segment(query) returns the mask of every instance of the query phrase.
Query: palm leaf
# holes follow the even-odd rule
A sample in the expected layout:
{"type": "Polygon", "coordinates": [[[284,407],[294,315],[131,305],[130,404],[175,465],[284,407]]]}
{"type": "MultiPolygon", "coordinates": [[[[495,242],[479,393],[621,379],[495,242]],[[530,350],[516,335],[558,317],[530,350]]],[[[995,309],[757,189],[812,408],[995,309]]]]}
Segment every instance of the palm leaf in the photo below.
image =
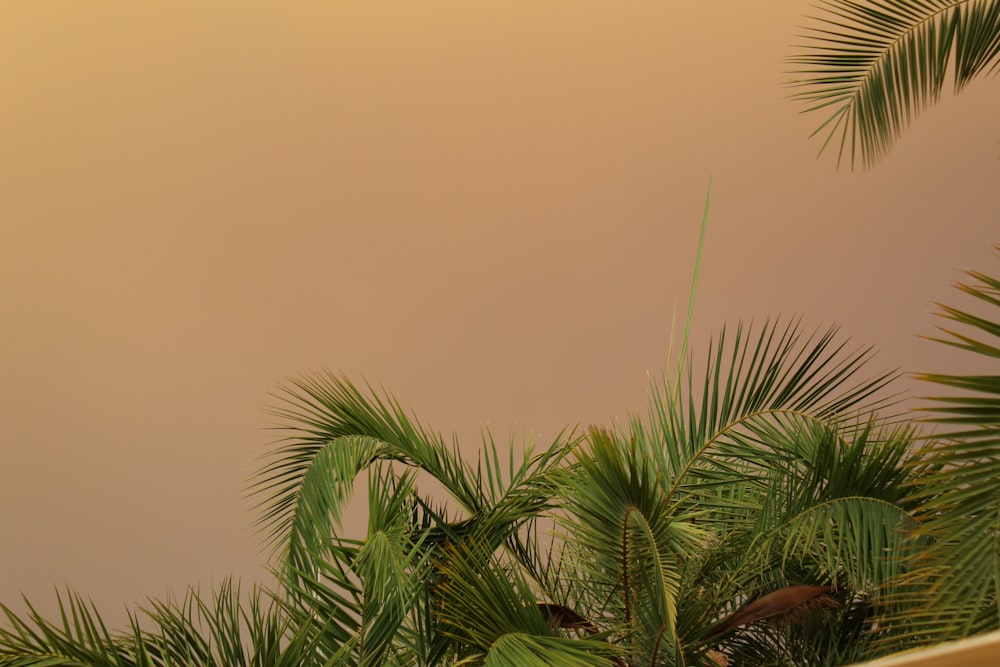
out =
{"type": "Polygon", "coordinates": [[[0,605],[10,628],[0,627],[0,665],[7,667],[77,666],[82,667],[165,667],[181,665],[203,667],[272,667],[315,666],[313,645],[303,624],[293,627],[279,604],[263,589],[255,587],[249,596],[242,595],[237,584],[227,578],[208,601],[190,588],[181,599],[153,600],[138,614],[130,612],[130,628],[122,632],[108,632],[96,609],[76,594],[57,595],[61,620],[52,622],[42,617],[30,604],[27,619],[22,619],[0,605]]]}
{"type": "MultiPolygon", "coordinates": [[[[638,447],[626,466],[656,480],[643,494],[656,499],[674,526],[689,524],[700,532],[670,582],[677,588],[676,604],[685,606],[674,630],[664,634],[660,654],[697,661],[710,644],[709,627],[747,602],[751,591],[772,591],[783,586],[833,581],[869,592],[903,567],[886,553],[907,543],[904,529],[914,524],[900,487],[912,474],[899,466],[906,458],[911,432],[893,425],[899,418],[891,413],[874,422],[873,411],[892,407],[896,399],[886,391],[896,373],[864,374],[872,353],[867,348],[853,349],[831,329],[808,334],[794,321],[788,324],[766,322],[761,328],[737,326],[732,337],[725,330],[709,348],[703,375],[688,364],[680,386],[675,382],[654,383],[647,420],[632,419],[629,433],[618,440],[638,447]]],[[[816,635],[817,645],[842,646],[850,634],[833,627],[816,635]]],[[[592,504],[611,513],[616,506],[605,497],[592,504]]],[[[609,480],[602,488],[631,488],[624,480],[609,480]]],[[[582,522],[584,529],[603,524],[598,514],[582,522]]],[[[593,464],[605,474],[615,466],[603,461],[593,464]]],[[[644,555],[647,571],[657,571],[654,558],[644,555]]]]}
{"type": "Polygon", "coordinates": [[[697,388],[689,365],[683,392],[672,383],[653,383],[647,420],[632,419],[631,431],[648,444],[663,479],[671,486],[670,495],[698,493],[700,485],[719,498],[726,493],[742,493],[758,484],[762,468],[783,464],[790,454],[767,441],[794,442],[803,421],[834,427],[851,422],[858,416],[891,406],[895,398],[884,391],[897,374],[889,371],[867,378],[861,374],[872,355],[871,349],[849,350],[847,341],[837,341],[836,328],[807,335],[796,320],[783,326],[768,321],[756,331],[740,324],[730,342],[725,329],[709,347],[705,372],[697,388]]]}
{"type": "Polygon", "coordinates": [[[556,606],[536,603],[537,592],[515,564],[506,564],[483,545],[471,541],[447,547],[438,568],[440,581],[436,587],[440,602],[441,621],[446,633],[478,651],[466,661],[492,665],[549,665],[553,664],[610,665],[610,657],[620,655],[621,651],[608,643],[594,638],[567,638],[556,635],[556,625],[551,622],[551,609],[556,606]]]}
{"type": "Polygon", "coordinates": [[[572,667],[614,667],[617,663],[614,658],[616,654],[607,644],[585,640],[572,640],[559,637],[550,637],[519,633],[509,633],[500,637],[491,647],[482,663],[483,667],[549,667],[553,665],[572,667]]]}
{"type": "MultiPolygon", "coordinates": [[[[250,491],[259,498],[260,526],[268,543],[278,550],[279,560],[298,572],[308,572],[327,555],[327,546],[358,473],[379,460],[390,460],[424,471],[442,485],[471,523],[461,530],[467,533],[473,524],[481,539],[487,534],[494,545],[513,538],[519,526],[545,509],[549,472],[558,467],[568,448],[563,433],[539,453],[527,446],[519,460],[515,459],[513,446],[505,466],[488,432],[478,467],[474,469],[460,457],[457,445],[447,447],[440,436],[410,419],[392,395],[377,396],[369,387],[368,395],[344,377],[328,373],[296,380],[279,391],[282,404],[271,411],[285,422],[280,428],[287,434],[265,458],[250,491]]],[[[440,516],[436,528],[447,537],[456,536],[440,516]]]]}
{"type": "MultiPolygon", "coordinates": [[[[345,378],[328,373],[291,381],[293,387],[280,387],[278,397],[281,403],[270,411],[286,423],[278,428],[286,434],[277,447],[266,455],[250,491],[259,498],[260,519],[258,523],[269,545],[280,546],[294,535],[299,500],[309,472],[320,453],[329,448],[364,448],[371,457],[365,462],[359,452],[342,456],[331,453],[322,478],[333,480],[336,485],[351,484],[359,464],[367,465],[377,458],[391,459],[422,468],[435,477],[467,510],[474,511],[482,492],[472,482],[473,476],[454,449],[447,448],[439,436],[411,420],[392,395],[377,396],[370,390],[368,396],[345,378]]],[[[318,514],[324,511],[337,516],[338,506],[322,506],[332,501],[342,501],[345,494],[341,491],[334,496],[328,496],[307,514],[307,519],[319,519],[321,529],[329,523],[318,514]]],[[[317,479],[317,488],[311,491],[307,488],[302,500],[323,500],[325,479],[317,479]]]]}
{"type": "Polygon", "coordinates": [[[806,112],[823,111],[829,116],[812,135],[825,134],[820,153],[833,141],[837,146],[838,166],[846,151],[852,164],[859,159],[868,168],[880,160],[919,112],[939,98],[950,67],[953,71],[956,93],[974,79],[997,68],[1000,54],[1000,0],[826,0],[819,5],[822,11],[808,26],[797,54],[789,59],[794,68],[790,85],[801,90],[791,97],[804,103],[806,112]]]}
{"type": "MultiPolygon", "coordinates": [[[[125,648],[117,643],[107,629],[93,604],[86,601],[79,595],[69,592],[64,596],[57,593],[57,600],[60,612],[60,621],[55,623],[47,620],[25,599],[28,610],[26,621],[22,619],[6,606],[0,604],[0,608],[9,623],[9,629],[0,625],[0,664],[5,667],[54,666],[93,667],[122,667],[132,664],[125,648]]],[[[154,664],[148,660],[142,664],[154,664]]]]}
{"type": "Polygon", "coordinates": [[[583,603],[591,606],[589,617],[599,627],[623,626],[623,640],[632,646],[632,652],[654,662],[658,653],[676,649],[678,642],[676,627],[684,563],[706,543],[708,532],[696,524],[699,512],[677,507],[670,502],[645,443],[632,439],[624,439],[609,431],[591,429],[586,448],[579,451],[577,464],[562,480],[560,486],[562,509],[557,520],[565,547],[564,565],[571,564],[570,578],[585,581],[589,597],[583,603]]]}
{"type": "MultiPolygon", "coordinates": [[[[927,535],[937,540],[926,556],[927,567],[922,584],[913,595],[918,601],[923,596],[924,610],[911,620],[912,635],[938,640],[955,638],[1000,626],[1000,374],[953,375],[921,374],[917,378],[963,392],[959,394],[932,398],[937,405],[926,407],[930,422],[942,424],[946,430],[933,436],[923,452],[931,469],[913,495],[922,502],[921,512],[927,535]]],[[[963,326],[959,332],[943,329],[949,338],[934,338],[980,357],[985,371],[998,358],[996,340],[1000,335],[1000,328],[993,319],[953,307],[943,307],[940,316],[963,326]]],[[[969,271],[970,282],[958,286],[961,291],[992,307],[1000,306],[1000,281],[979,272],[969,271]]]]}

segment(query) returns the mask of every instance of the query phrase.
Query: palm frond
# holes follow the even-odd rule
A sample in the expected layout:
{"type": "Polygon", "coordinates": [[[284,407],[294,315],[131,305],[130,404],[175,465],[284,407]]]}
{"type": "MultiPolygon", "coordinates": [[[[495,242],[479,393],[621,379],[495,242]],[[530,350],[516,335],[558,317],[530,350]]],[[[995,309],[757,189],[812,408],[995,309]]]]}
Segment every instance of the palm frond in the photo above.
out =
{"type": "Polygon", "coordinates": [[[500,637],[492,646],[482,663],[483,667],[548,667],[552,665],[564,665],[568,667],[612,667],[617,664],[615,658],[618,653],[607,644],[586,640],[576,640],[519,633],[509,633],[500,637]]]}
{"type": "Polygon", "coordinates": [[[315,666],[312,647],[304,625],[293,626],[277,601],[264,589],[257,587],[246,597],[237,583],[227,578],[208,600],[190,588],[181,599],[152,600],[139,613],[129,612],[130,626],[126,631],[107,631],[98,611],[76,593],[56,594],[61,616],[57,623],[40,616],[30,604],[27,619],[22,619],[0,605],[10,628],[0,627],[0,666],[14,667],[70,665],[82,667],[171,667],[180,665],[199,667],[274,667],[315,666]]]}
{"type": "Polygon", "coordinates": [[[413,476],[408,474],[399,479],[390,474],[370,475],[369,488],[369,526],[366,540],[352,565],[361,582],[363,604],[361,608],[361,635],[357,650],[358,665],[379,665],[393,645],[403,646],[407,641],[397,639],[405,633],[404,622],[427,583],[429,574],[428,555],[421,547],[427,531],[414,532],[410,519],[413,507],[413,476]]]}
{"type": "Polygon", "coordinates": [[[806,112],[825,111],[829,116],[812,135],[825,134],[820,153],[832,142],[837,144],[838,166],[847,150],[852,166],[859,158],[866,168],[878,162],[920,111],[939,98],[950,67],[953,71],[956,93],[976,78],[997,68],[1000,51],[1000,0],[830,0],[820,3],[821,13],[809,23],[798,52],[788,60],[793,66],[791,86],[802,89],[791,97],[804,103],[806,112]]]}
{"type": "Polygon", "coordinates": [[[910,428],[878,428],[870,421],[861,431],[842,433],[814,424],[806,424],[790,442],[771,441],[792,454],[787,465],[772,468],[769,475],[769,487],[755,527],[756,548],[765,555],[778,546],[783,561],[811,562],[822,580],[838,581],[854,590],[876,594],[904,571],[915,544],[911,533],[917,528],[916,503],[907,497],[908,485],[918,472],[908,464],[914,458],[910,451],[914,434],[910,428]]]}
{"type": "Polygon", "coordinates": [[[468,541],[458,545],[450,545],[444,548],[444,557],[437,565],[439,580],[436,589],[441,604],[441,621],[447,633],[486,653],[500,637],[509,633],[524,633],[542,636],[552,633],[536,603],[537,593],[517,569],[503,564],[487,546],[468,541]]]}
{"type": "MultiPolygon", "coordinates": [[[[911,622],[912,634],[940,641],[1000,627],[1000,374],[970,375],[919,374],[917,378],[962,392],[961,394],[930,398],[936,405],[925,408],[930,422],[944,425],[947,430],[934,435],[923,450],[928,471],[912,494],[920,502],[925,533],[936,541],[927,554],[926,585],[917,587],[914,597],[924,596],[926,613],[918,614],[911,622]]],[[[962,325],[965,333],[943,330],[952,337],[938,340],[979,356],[985,371],[998,359],[996,339],[1000,337],[1000,327],[993,318],[945,306],[939,316],[962,325]]],[[[972,270],[969,283],[958,285],[959,290],[992,307],[1000,306],[1000,280],[972,270]]]]}
{"type": "MultiPolygon", "coordinates": [[[[859,415],[890,407],[896,399],[884,391],[898,373],[884,372],[868,378],[860,375],[873,355],[870,347],[850,351],[847,340],[838,341],[836,328],[807,335],[796,320],[783,326],[766,321],[757,331],[739,324],[730,343],[725,329],[710,347],[700,388],[695,385],[693,373],[689,365],[684,391],[675,391],[670,383],[653,383],[647,422],[633,419],[631,429],[651,444],[651,453],[663,474],[678,492],[695,477],[710,482],[713,469],[722,478],[731,478],[737,467],[745,464],[770,465],[769,459],[781,460],[787,456],[760,439],[768,436],[766,424],[771,423],[772,435],[785,428],[798,429],[798,422],[804,421],[835,426],[855,420],[859,415]]],[[[746,469],[743,480],[757,475],[746,469]]],[[[794,433],[781,438],[787,442],[794,441],[794,433]]]]}
{"type": "Polygon", "coordinates": [[[708,532],[697,524],[699,512],[670,502],[661,482],[659,472],[644,443],[599,429],[591,429],[586,446],[578,453],[578,464],[561,480],[560,491],[562,509],[556,520],[565,546],[564,564],[573,564],[567,576],[587,582],[592,620],[599,628],[623,624],[624,641],[631,645],[634,653],[653,660],[658,652],[676,648],[678,641],[676,631],[678,607],[684,563],[706,544],[708,532]]]}
{"type": "Polygon", "coordinates": [[[250,491],[259,498],[260,526],[269,545],[280,550],[281,560],[290,562],[295,570],[308,570],[307,563],[322,556],[323,548],[337,523],[358,472],[379,460],[390,460],[422,470],[439,482],[468,516],[474,518],[480,533],[493,531],[500,542],[510,536],[513,516],[524,520],[544,509],[548,471],[558,467],[567,449],[563,433],[541,452],[526,447],[520,460],[515,460],[512,447],[506,466],[501,461],[496,445],[488,433],[478,468],[474,469],[460,457],[457,445],[447,447],[440,436],[410,419],[393,396],[363,392],[346,378],[326,373],[293,381],[291,388],[281,388],[282,405],[271,411],[285,422],[281,428],[287,435],[264,460],[250,491]]]}
{"type": "Polygon", "coordinates": [[[441,483],[465,509],[474,512],[480,504],[482,492],[473,482],[473,475],[454,449],[448,449],[438,435],[411,420],[392,395],[377,396],[371,390],[368,396],[347,379],[330,373],[294,380],[291,387],[280,387],[279,397],[282,403],[271,412],[285,422],[278,428],[287,434],[264,459],[249,491],[259,499],[260,516],[258,524],[271,548],[284,546],[298,532],[301,541],[308,543],[307,531],[302,528],[316,520],[317,535],[323,532],[334,522],[358,472],[378,459],[390,459],[425,470],[441,483]],[[310,476],[318,457],[320,464],[310,476]],[[315,477],[315,484],[308,484],[309,477],[315,477]]]}
{"type": "MultiPolygon", "coordinates": [[[[68,591],[65,596],[56,592],[60,614],[60,622],[46,620],[26,599],[27,619],[22,619],[6,606],[0,604],[0,608],[9,624],[9,628],[0,625],[0,665],[7,667],[51,666],[96,667],[123,667],[133,664],[126,649],[117,643],[105,626],[95,607],[77,594],[68,591]]],[[[152,665],[148,660],[139,664],[152,665]]]]}
{"type": "Polygon", "coordinates": [[[512,665],[570,664],[609,665],[609,657],[621,654],[620,650],[594,636],[594,631],[589,621],[585,623],[590,638],[561,637],[556,630],[561,624],[553,622],[551,610],[555,605],[536,603],[538,593],[516,565],[506,564],[483,545],[471,541],[447,547],[438,566],[439,582],[436,588],[440,600],[441,620],[446,633],[468,646],[474,647],[483,664],[512,665]]]}

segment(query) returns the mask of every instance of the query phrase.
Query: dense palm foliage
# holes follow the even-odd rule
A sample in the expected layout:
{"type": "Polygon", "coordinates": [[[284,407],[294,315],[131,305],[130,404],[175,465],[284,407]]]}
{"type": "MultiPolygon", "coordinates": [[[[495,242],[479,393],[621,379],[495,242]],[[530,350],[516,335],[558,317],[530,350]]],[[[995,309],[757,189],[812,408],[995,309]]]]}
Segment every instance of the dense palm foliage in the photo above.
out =
{"type": "Polygon", "coordinates": [[[0,662],[13,665],[338,664],[631,665],[718,664],[734,658],[743,664],[844,664],[885,649],[874,643],[892,627],[873,624],[911,570],[906,553],[928,539],[917,531],[919,506],[908,490],[927,471],[910,452],[911,430],[874,417],[890,375],[865,378],[866,350],[850,351],[833,331],[806,334],[797,323],[767,324],[724,332],[709,348],[699,374],[691,363],[652,387],[649,411],[622,424],[566,433],[544,447],[501,450],[488,436],[474,464],[430,429],[411,419],[392,397],[327,373],[290,383],[276,412],[287,422],[285,437],[263,464],[254,491],[261,500],[262,526],[274,547],[280,590],[268,598],[255,593],[244,610],[230,586],[205,603],[192,593],[182,603],[154,604],[143,627],[137,619],[129,633],[110,635],[81,600],[70,595],[62,622],[7,617],[12,629],[0,636],[0,662]],[[337,537],[339,523],[358,477],[368,482],[368,532],[358,540],[337,537]],[[418,485],[432,481],[446,492],[447,503],[420,492],[418,485]]]}
{"type": "Polygon", "coordinates": [[[904,489],[916,469],[906,466],[909,431],[868,421],[867,410],[889,377],[856,381],[868,353],[847,354],[832,332],[806,337],[797,325],[765,325],[755,332],[741,329],[711,346],[705,374],[655,387],[648,416],[618,427],[565,435],[536,453],[504,459],[490,440],[475,467],[466,463],[434,433],[410,420],[392,398],[360,390],[343,378],[326,375],[298,382],[286,392],[290,437],[265,469],[261,482],[267,527],[282,549],[286,586],[302,618],[337,618],[336,628],[316,626],[320,655],[336,664],[450,664],[455,661],[497,664],[698,664],[713,647],[755,658],[813,656],[815,644],[791,641],[787,627],[751,625],[723,635],[715,632],[719,622],[752,598],[796,584],[830,584],[838,603],[833,622],[813,626],[834,665],[863,653],[862,629],[882,584],[905,568],[902,560],[883,558],[884,551],[903,552],[915,521],[904,489]],[[345,491],[361,471],[367,471],[371,516],[366,539],[356,542],[329,539],[347,498],[345,491]],[[431,475],[455,502],[444,509],[416,491],[413,468],[431,475]]]}
{"type": "Polygon", "coordinates": [[[822,151],[832,142],[837,146],[838,165],[846,152],[852,165],[859,159],[867,168],[882,158],[900,134],[921,110],[938,99],[946,81],[952,74],[956,92],[981,75],[994,72],[1000,63],[1000,0],[828,0],[820,4],[821,13],[809,24],[798,54],[790,59],[794,67],[792,85],[800,89],[793,97],[805,103],[806,111],[823,111],[829,115],[814,134],[823,135],[822,151]]]}
{"type": "MultiPolygon", "coordinates": [[[[91,605],[73,593],[62,595],[57,622],[31,610],[23,618],[0,604],[0,665],[214,666],[439,665],[840,665],[1000,626],[1000,375],[924,375],[923,379],[957,390],[927,409],[946,430],[929,439],[893,410],[890,373],[868,374],[869,349],[852,349],[834,330],[808,332],[797,322],[767,322],[723,331],[698,357],[686,354],[686,335],[676,366],[651,385],[647,411],[620,423],[566,431],[547,443],[497,443],[487,432],[475,459],[409,414],[391,394],[328,372],[294,380],[280,389],[274,413],[282,421],[281,438],[259,467],[252,486],[264,540],[270,545],[277,587],[243,593],[230,581],[206,598],[191,590],[181,600],[151,601],[124,631],[108,631],[91,605]],[[357,486],[367,489],[367,529],[354,538],[343,535],[343,518],[357,486]]],[[[822,129],[869,164],[880,157],[917,110],[938,95],[953,54],[958,88],[995,63],[1000,46],[1000,1],[833,2],[810,38],[800,99],[834,112],[822,129]]],[[[997,321],[943,305],[943,317],[965,329],[945,328],[942,342],[991,361],[1000,356],[997,321]]],[[[990,306],[1000,306],[1000,280],[973,271],[961,291],[990,306]]]]}
{"type": "MultiPolygon", "coordinates": [[[[254,478],[261,528],[273,548],[278,589],[244,594],[228,583],[206,600],[191,590],[182,600],[154,601],[122,632],[108,632],[94,609],[73,593],[63,596],[59,621],[9,611],[0,632],[0,665],[597,665],[842,664],[998,626],[998,561],[1000,380],[994,375],[924,377],[961,391],[938,401],[932,417],[954,428],[921,447],[912,426],[890,413],[889,374],[865,375],[869,351],[852,350],[831,331],[806,333],[797,322],[724,330],[696,362],[694,356],[652,385],[648,411],[619,424],[565,432],[547,445],[498,446],[487,433],[476,461],[407,414],[391,395],[328,373],[295,380],[279,393],[283,435],[254,478]],[[364,536],[341,537],[341,522],[357,481],[367,482],[368,524],[364,536]]],[[[996,343],[949,328],[941,341],[986,358],[1000,356],[996,343]]],[[[992,306],[1000,306],[1000,281],[976,272],[961,290],[992,306]]],[[[943,317],[988,336],[1000,335],[994,321],[944,306],[943,317]]]]}

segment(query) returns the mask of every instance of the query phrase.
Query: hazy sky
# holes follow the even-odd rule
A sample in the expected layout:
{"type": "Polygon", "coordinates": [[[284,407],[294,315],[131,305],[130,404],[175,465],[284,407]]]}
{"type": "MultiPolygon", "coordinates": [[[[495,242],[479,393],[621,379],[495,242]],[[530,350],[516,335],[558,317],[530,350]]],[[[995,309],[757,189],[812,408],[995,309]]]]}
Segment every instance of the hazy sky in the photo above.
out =
{"type": "Polygon", "coordinates": [[[693,329],[696,352],[725,321],[799,314],[809,326],[837,323],[858,343],[878,346],[875,370],[968,370],[960,356],[917,338],[933,332],[932,301],[954,300],[958,265],[997,272],[1000,159],[997,81],[983,80],[922,116],[882,166],[870,173],[838,170],[807,136],[821,121],[786,99],[784,63],[809,2],[519,1],[65,2],[6,0],[0,10],[0,600],[19,608],[20,591],[51,612],[53,585],[75,587],[119,623],[123,605],[227,576],[261,579],[263,561],[244,490],[250,459],[268,443],[266,406],[278,381],[325,367],[385,385],[435,429],[459,435],[471,455],[486,423],[500,436],[551,438],[566,424],[602,423],[645,405],[647,380],[666,360],[672,309],[685,307],[706,186],[714,171],[712,210],[693,329]]]}

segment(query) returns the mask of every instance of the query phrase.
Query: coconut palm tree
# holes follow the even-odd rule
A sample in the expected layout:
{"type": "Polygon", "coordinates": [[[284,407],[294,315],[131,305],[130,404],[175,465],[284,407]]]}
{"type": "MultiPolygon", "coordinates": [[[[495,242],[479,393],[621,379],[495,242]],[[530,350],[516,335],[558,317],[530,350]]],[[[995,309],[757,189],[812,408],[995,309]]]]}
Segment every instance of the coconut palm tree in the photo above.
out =
{"type": "Polygon", "coordinates": [[[789,60],[794,65],[792,85],[800,90],[792,96],[805,104],[805,111],[827,113],[827,118],[812,135],[823,135],[821,154],[831,142],[836,145],[838,166],[846,152],[852,167],[857,160],[869,168],[883,158],[900,134],[925,107],[939,99],[946,80],[952,77],[956,93],[976,78],[996,70],[1000,62],[1000,0],[828,0],[820,4],[820,13],[807,26],[799,52],[789,60]]]}

